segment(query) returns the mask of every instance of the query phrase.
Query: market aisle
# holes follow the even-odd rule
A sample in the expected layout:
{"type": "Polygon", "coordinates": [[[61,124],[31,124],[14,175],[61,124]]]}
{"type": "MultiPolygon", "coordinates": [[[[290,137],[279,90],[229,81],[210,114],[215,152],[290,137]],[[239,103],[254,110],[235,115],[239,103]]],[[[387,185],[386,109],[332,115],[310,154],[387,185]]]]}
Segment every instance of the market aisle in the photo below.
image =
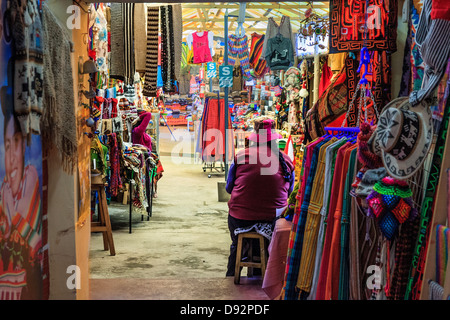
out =
{"type": "Polygon", "coordinates": [[[128,228],[129,206],[113,203],[109,207],[116,251],[116,256],[112,257],[102,250],[103,246],[101,233],[92,234],[91,251],[91,278],[146,278],[217,277],[224,276],[229,244],[229,238],[227,226],[227,204],[217,202],[217,182],[219,177],[208,178],[199,165],[193,164],[175,164],[170,157],[165,156],[161,158],[165,172],[158,184],[158,198],[154,200],[152,216],[149,221],[141,221],[141,213],[133,211],[133,223],[131,235],[128,228]]]}
{"type": "Polygon", "coordinates": [[[92,234],[91,240],[90,261],[91,294],[93,299],[116,299],[122,297],[126,299],[204,299],[206,293],[214,299],[223,295],[228,299],[249,297],[248,292],[252,292],[251,299],[266,299],[265,295],[260,288],[260,281],[254,281],[248,285],[235,288],[232,278],[225,277],[230,241],[227,224],[227,203],[218,201],[217,182],[225,178],[223,174],[215,174],[210,178],[203,172],[201,163],[194,163],[193,159],[180,164],[180,159],[173,159],[169,156],[162,156],[161,160],[165,171],[163,177],[158,184],[158,198],[154,200],[153,213],[150,221],[142,220],[139,212],[134,211],[132,218],[132,234],[129,233],[129,206],[111,202],[109,208],[116,251],[116,256],[110,256],[108,252],[104,251],[101,233],[92,234]],[[140,288],[137,292],[136,285],[140,288]]]}

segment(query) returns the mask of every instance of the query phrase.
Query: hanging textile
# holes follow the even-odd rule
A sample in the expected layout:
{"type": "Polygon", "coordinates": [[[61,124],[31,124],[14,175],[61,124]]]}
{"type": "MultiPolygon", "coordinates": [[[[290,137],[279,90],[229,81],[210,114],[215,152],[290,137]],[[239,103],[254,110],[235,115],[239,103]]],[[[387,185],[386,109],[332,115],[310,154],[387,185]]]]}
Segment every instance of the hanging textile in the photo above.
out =
{"type": "Polygon", "coordinates": [[[43,59],[43,52],[45,45],[42,40],[42,26],[41,17],[35,0],[20,1],[15,0],[10,3],[11,17],[14,17],[10,26],[14,41],[13,43],[14,71],[14,113],[18,117],[22,133],[25,137],[31,134],[40,134],[40,119],[43,113],[42,88],[44,66],[43,59]]]}
{"type": "MultiPolygon", "coordinates": [[[[373,96],[373,100],[377,107],[377,111],[380,113],[384,106],[391,101],[391,84],[392,76],[391,61],[391,56],[385,52],[373,51],[370,54],[370,60],[369,71],[366,77],[369,84],[369,88],[373,96]]],[[[348,56],[345,61],[345,67],[346,77],[345,81],[347,89],[347,103],[349,103],[354,95],[358,84],[358,80],[360,76],[357,72],[359,61],[348,56]]],[[[352,109],[347,116],[347,125],[351,127],[356,126],[357,120],[356,109],[352,109]]]]}
{"type": "Polygon", "coordinates": [[[448,35],[450,32],[450,27],[449,6],[448,2],[439,0],[425,0],[415,38],[416,43],[420,46],[420,53],[424,63],[424,74],[421,89],[411,92],[409,100],[413,106],[428,98],[432,98],[433,94],[445,72],[448,60],[450,57],[450,39],[448,35]]]}
{"type": "Polygon", "coordinates": [[[240,93],[243,89],[243,78],[242,69],[240,64],[238,60],[237,59],[233,69],[233,81],[232,92],[238,92],[240,93]]]}
{"type": "Polygon", "coordinates": [[[124,80],[125,75],[124,64],[124,52],[124,24],[123,9],[122,4],[118,3],[111,3],[110,9],[111,13],[111,44],[110,67],[110,77],[115,79],[124,80]]]}
{"type": "Polygon", "coordinates": [[[283,37],[280,33],[274,37],[270,38],[267,42],[265,53],[265,58],[268,67],[272,70],[286,70],[294,64],[294,52],[290,38],[283,37]]]}
{"type": "Polygon", "coordinates": [[[329,85],[332,77],[333,75],[331,69],[328,65],[327,61],[325,61],[323,65],[322,70],[321,76],[319,84],[319,95],[320,97],[329,85]]]}
{"type": "Polygon", "coordinates": [[[297,54],[296,46],[296,38],[293,32],[292,33],[292,28],[289,16],[282,15],[280,25],[275,21],[273,17],[269,17],[267,24],[263,46],[261,54],[263,59],[267,56],[267,46],[268,40],[280,34],[282,37],[290,39],[292,49],[294,53],[294,58],[297,54]]]}
{"type": "Polygon", "coordinates": [[[181,63],[180,63],[182,55],[182,47],[178,44],[182,44],[183,34],[183,20],[182,9],[181,4],[173,4],[172,7],[173,14],[172,15],[173,31],[174,37],[173,41],[175,45],[174,46],[174,79],[179,80],[181,77],[181,63]]]}
{"type": "Polygon", "coordinates": [[[123,3],[124,27],[124,43],[125,53],[124,57],[125,71],[125,82],[129,84],[134,84],[134,76],[136,71],[135,66],[135,58],[134,54],[135,50],[134,43],[134,15],[135,3],[123,3]]]}
{"type": "Polygon", "coordinates": [[[242,66],[243,77],[244,81],[250,81],[252,78],[250,72],[251,69],[249,60],[248,39],[247,35],[239,36],[241,35],[231,34],[228,38],[228,44],[229,48],[228,55],[228,61],[229,65],[235,65],[237,59],[242,66]]]}
{"type": "Polygon", "coordinates": [[[135,67],[134,27],[134,13],[135,3],[111,3],[111,38],[110,77],[120,80],[130,84],[134,83],[135,67]]]}
{"type": "Polygon", "coordinates": [[[147,48],[148,27],[147,24],[148,15],[147,10],[147,5],[144,3],[135,3],[134,25],[135,55],[135,59],[136,71],[143,73],[145,73],[146,68],[147,48]]]}
{"type": "Polygon", "coordinates": [[[119,140],[120,136],[115,133],[111,133],[109,139],[110,155],[109,160],[110,158],[111,168],[110,188],[111,196],[116,197],[119,191],[122,187],[121,174],[120,168],[121,168],[120,164],[121,144],[119,140]]]}
{"type": "MultiPolygon", "coordinates": [[[[215,98],[208,98],[205,104],[202,116],[201,131],[202,159],[204,162],[225,161],[225,143],[226,134],[230,133],[230,130],[225,130],[225,109],[224,98],[219,100],[215,98]]],[[[233,142],[229,135],[228,140],[228,152],[230,152],[230,157],[234,156],[233,151],[233,142]]],[[[229,117],[228,121],[229,127],[228,129],[231,129],[231,119],[228,112],[229,117]]]]}
{"type": "Polygon", "coordinates": [[[161,6],[160,9],[161,38],[161,70],[163,85],[164,92],[169,93],[175,91],[175,63],[174,40],[173,19],[172,21],[173,13],[172,6],[161,6]]]}
{"type": "Polygon", "coordinates": [[[159,26],[159,7],[147,7],[147,36],[145,77],[145,79],[143,91],[143,95],[149,97],[156,97],[157,89],[158,61],[158,54],[159,38],[158,34],[159,26]]]}
{"type": "Polygon", "coordinates": [[[43,81],[43,99],[45,108],[41,123],[42,127],[43,140],[50,150],[54,146],[61,156],[63,170],[71,175],[78,161],[78,145],[77,126],[68,124],[76,124],[75,102],[74,98],[75,94],[73,88],[73,77],[67,76],[72,74],[71,52],[72,44],[71,39],[47,5],[43,5],[43,20],[42,41],[45,43],[43,59],[44,65],[43,72],[45,81],[43,81]]]}
{"type": "Polygon", "coordinates": [[[441,225],[437,225],[436,228],[436,282],[442,286],[444,285],[446,277],[446,271],[448,262],[450,243],[450,230],[447,226],[441,225]]]}
{"type": "Polygon", "coordinates": [[[334,12],[330,16],[330,33],[329,37],[330,41],[329,50],[330,53],[357,51],[365,47],[370,50],[386,50],[394,53],[397,49],[396,38],[397,40],[397,19],[398,5],[397,0],[386,1],[380,3],[374,0],[360,0],[356,1],[350,0],[330,0],[330,12],[334,12]],[[367,25],[367,37],[365,40],[365,35],[364,26],[367,25]]]}
{"type": "Polygon", "coordinates": [[[91,39],[90,56],[95,62],[98,71],[96,74],[96,87],[99,89],[103,89],[107,87],[109,75],[108,64],[109,45],[108,34],[108,22],[106,16],[106,10],[102,4],[96,8],[92,3],[90,9],[91,10],[90,23],[90,33],[91,39]]]}
{"type": "Polygon", "coordinates": [[[264,43],[265,35],[254,33],[252,33],[251,38],[251,45],[250,50],[249,61],[250,65],[253,69],[254,76],[258,78],[264,75],[267,67],[265,59],[262,56],[262,51],[264,43]]]}

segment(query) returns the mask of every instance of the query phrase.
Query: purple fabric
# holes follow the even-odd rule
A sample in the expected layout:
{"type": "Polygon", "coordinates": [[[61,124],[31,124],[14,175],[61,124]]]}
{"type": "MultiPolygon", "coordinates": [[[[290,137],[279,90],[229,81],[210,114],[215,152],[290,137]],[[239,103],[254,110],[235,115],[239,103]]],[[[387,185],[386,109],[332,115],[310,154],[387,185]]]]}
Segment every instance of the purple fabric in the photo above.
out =
{"type": "MultiPolygon", "coordinates": [[[[251,147],[240,151],[237,155],[228,177],[227,191],[231,191],[231,197],[228,203],[230,215],[238,219],[247,220],[259,220],[272,221],[276,215],[276,209],[286,207],[289,195],[289,191],[291,187],[291,182],[284,179],[277,153],[271,153],[270,148],[265,148],[251,147]],[[270,169],[274,166],[274,170],[270,169]]],[[[293,173],[294,167],[289,157],[283,154],[289,170],[293,173]]]]}
{"type": "Polygon", "coordinates": [[[149,152],[152,152],[151,138],[145,131],[152,117],[151,113],[147,112],[145,113],[144,113],[139,116],[142,120],[140,124],[132,130],[132,143],[135,144],[139,144],[144,146],[148,148],[149,152]]]}

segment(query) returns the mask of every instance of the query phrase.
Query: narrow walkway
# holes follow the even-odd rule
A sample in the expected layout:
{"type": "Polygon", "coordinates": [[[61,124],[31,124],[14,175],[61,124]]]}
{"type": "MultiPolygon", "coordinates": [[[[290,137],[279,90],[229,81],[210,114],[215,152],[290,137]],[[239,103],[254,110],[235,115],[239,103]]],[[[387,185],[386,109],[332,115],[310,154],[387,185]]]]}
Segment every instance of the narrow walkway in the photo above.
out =
{"type": "MultiPolygon", "coordinates": [[[[267,298],[261,287],[261,279],[243,279],[242,284],[237,286],[233,284],[233,279],[225,276],[230,240],[227,224],[227,203],[218,201],[217,182],[225,179],[224,174],[213,174],[211,178],[203,172],[201,163],[195,163],[192,158],[184,158],[184,164],[177,158],[162,155],[161,159],[165,171],[163,177],[158,184],[158,198],[154,199],[153,214],[149,221],[141,221],[141,214],[133,211],[132,220],[132,234],[128,230],[129,216],[129,206],[111,202],[109,208],[116,251],[116,256],[110,256],[108,251],[104,251],[101,233],[92,234],[90,256],[91,299],[137,299],[164,300],[247,299],[262,300],[267,298]]],[[[170,139],[170,135],[164,135],[160,145],[164,146],[164,139],[170,139]]]]}

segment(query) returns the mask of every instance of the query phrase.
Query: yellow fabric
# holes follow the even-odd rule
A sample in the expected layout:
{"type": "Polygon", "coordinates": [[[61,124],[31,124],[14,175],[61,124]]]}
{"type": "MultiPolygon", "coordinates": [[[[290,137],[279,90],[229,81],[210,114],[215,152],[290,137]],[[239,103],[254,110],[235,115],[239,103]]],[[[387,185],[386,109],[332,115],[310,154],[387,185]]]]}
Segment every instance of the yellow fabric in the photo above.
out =
{"type": "Polygon", "coordinates": [[[322,146],[319,152],[318,163],[311,193],[310,204],[309,203],[304,233],[302,252],[297,282],[297,288],[303,291],[310,292],[314,271],[314,266],[318,235],[321,218],[320,212],[323,204],[323,193],[324,187],[326,150],[331,144],[335,143],[338,139],[334,137],[322,146]]]}

